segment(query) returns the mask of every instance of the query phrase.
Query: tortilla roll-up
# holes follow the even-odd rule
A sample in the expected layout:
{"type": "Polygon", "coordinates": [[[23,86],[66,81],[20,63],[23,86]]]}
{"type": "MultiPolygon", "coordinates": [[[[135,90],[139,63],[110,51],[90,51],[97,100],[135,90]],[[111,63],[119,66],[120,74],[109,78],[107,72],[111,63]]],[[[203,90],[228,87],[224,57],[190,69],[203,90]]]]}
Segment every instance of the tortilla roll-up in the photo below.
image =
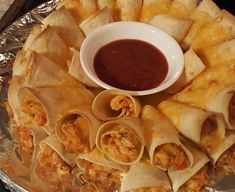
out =
{"type": "Polygon", "coordinates": [[[99,9],[100,10],[106,7],[110,10],[113,18],[114,18],[118,17],[115,15],[115,8],[116,4],[115,0],[97,0],[97,4],[99,9]]]}
{"type": "Polygon", "coordinates": [[[167,14],[173,16],[181,18],[187,18],[196,7],[197,5],[198,0],[174,0],[171,5],[168,11],[167,10],[167,14]]]}
{"type": "Polygon", "coordinates": [[[171,100],[165,100],[158,106],[160,111],[170,120],[181,134],[192,141],[198,144],[209,154],[216,153],[220,144],[224,140],[225,136],[225,131],[226,125],[224,121],[223,116],[220,114],[205,111],[199,108],[198,108],[171,100]]]}
{"type": "Polygon", "coordinates": [[[78,51],[74,48],[70,48],[71,51],[73,55],[71,62],[68,63],[68,69],[69,67],[68,73],[76,79],[86,86],[91,87],[98,88],[99,86],[88,77],[83,69],[81,65],[80,58],[80,52],[78,51]]]}
{"type": "Polygon", "coordinates": [[[69,49],[62,38],[57,34],[55,29],[53,28],[55,27],[47,26],[43,29],[41,29],[41,32],[28,40],[28,38],[26,41],[24,45],[23,50],[31,50],[43,55],[43,56],[47,57],[53,61],[54,62],[60,65],[66,70],[67,66],[66,62],[71,58],[71,54],[69,49]]]}
{"type": "Polygon", "coordinates": [[[78,26],[75,20],[68,10],[67,10],[63,7],[60,8],[53,12],[42,21],[44,25],[48,25],[54,27],[54,29],[64,41],[68,47],[74,47],[79,50],[84,39],[85,38],[82,32],[78,26]]]}
{"type": "Polygon", "coordinates": [[[64,149],[63,148],[58,141],[54,135],[48,137],[40,143],[40,150],[37,155],[33,173],[32,176],[32,180],[38,181],[43,181],[43,182],[52,184],[56,186],[64,177],[68,177],[70,176],[72,171],[72,167],[76,164],[76,155],[72,154],[65,153],[64,149]]]}
{"type": "Polygon", "coordinates": [[[56,135],[58,139],[61,143],[67,152],[72,153],[86,153],[90,151],[91,151],[95,144],[96,135],[99,127],[101,123],[93,116],[91,110],[90,111],[89,108],[79,111],[72,111],[65,114],[56,124],[55,129],[56,135]]]}
{"type": "Polygon", "coordinates": [[[165,172],[152,165],[145,161],[141,161],[136,164],[131,166],[129,170],[124,176],[122,180],[121,188],[120,192],[150,192],[148,191],[155,192],[170,192],[171,190],[170,182],[165,172]]]}
{"type": "Polygon", "coordinates": [[[206,65],[208,67],[212,67],[218,65],[230,64],[235,63],[235,39],[231,39],[233,40],[222,42],[224,43],[219,44],[206,48],[201,51],[200,56],[203,61],[206,65]]]}
{"type": "Polygon", "coordinates": [[[140,17],[142,4],[142,0],[116,0],[115,12],[118,16],[119,17],[115,20],[128,21],[138,21],[140,17]]]}
{"type": "Polygon", "coordinates": [[[142,156],[144,151],[145,135],[143,128],[139,119],[131,117],[125,117],[117,120],[111,121],[105,123],[99,128],[96,139],[96,145],[99,150],[104,153],[112,160],[123,165],[131,165],[139,161],[142,156]]]}
{"type": "Polygon", "coordinates": [[[168,33],[179,43],[181,42],[189,29],[192,23],[192,20],[190,19],[184,19],[171,16],[167,15],[160,14],[153,17],[148,23],[152,25],[158,27],[168,33]]]}
{"type": "Polygon", "coordinates": [[[235,37],[235,16],[231,13],[225,10],[222,10],[220,13],[222,17],[221,25],[222,25],[226,26],[231,27],[231,34],[234,39],[235,37]]]}
{"type": "Polygon", "coordinates": [[[129,116],[134,117],[138,117],[141,109],[141,105],[138,99],[133,97],[127,93],[117,90],[105,90],[96,96],[93,102],[92,106],[92,110],[94,114],[98,119],[103,120],[109,120],[116,119],[122,117],[129,116]]]}
{"type": "Polygon", "coordinates": [[[147,105],[142,108],[141,119],[143,123],[143,127],[144,127],[146,131],[146,135],[148,138],[147,149],[150,159],[151,164],[155,165],[161,169],[169,172],[177,170],[181,170],[185,169],[189,167],[193,164],[193,158],[192,154],[181,142],[179,138],[179,134],[175,128],[158,110],[151,106],[147,105]]]}
{"type": "Polygon", "coordinates": [[[150,21],[153,17],[159,14],[163,14],[167,13],[167,12],[171,5],[173,0],[143,0],[142,12],[141,13],[140,21],[146,22],[150,21]]]}
{"type": "Polygon", "coordinates": [[[83,21],[79,26],[83,32],[86,36],[91,32],[95,30],[97,28],[106,24],[113,22],[111,11],[106,7],[97,12],[93,15],[92,15],[83,21]]]}
{"type": "Polygon", "coordinates": [[[78,175],[78,179],[81,182],[86,183],[84,184],[88,186],[83,186],[82,188],[86,187],[87,188],[94,186],[99,189],[103,191],[113,191],[117,190],[121,183],[122,176],[125,171],[126,173],[127,167],[128,166],[121,165],[113,161],[108,158],[101,152],[95,148],[90,153],[82,154],[78,155],[77,159],[77,163],[78,167],[82,170],[78,175]]]}
{"type": "Polygon", "coordinates": [[[217,18],[217,19],[211,21],[201,28],[197,33],[191,45],[191,46],[195,51],[196,53],[200,54],[200,51],[205,48],[221,43],[228,40],[232,39],[231,32],[232,28],[228,26],[225,26],[221,24],[221,18],[217,18]]]}
{"type": "Polygon", "coordinates": [[[37,152],[37,148],[40,142],[48,136],[44,130],[38,129],[32,129],[25,127],[21,126],[17,126],[19,127],[14,128],[12,136],[13,140],[15,140],[18,144],[19,148],[19,152],[23,162],[25,163],[29,163],[28,166],[33,161],[35,157],[37,152]]]}
{"type": "Polygon", "coordinates": [[[85,89],[85,86],[84,86],[78,81],[70,75],[59,65],[55,63],[49,59],[33,51],[31,51],[29,55],[29,59],[27,63],[26,64],[25,69],[26,73],[24,74],[25,78],[25,84],[23,85],[30,87],[35,87],[54,86],[60,86],[64,85],[73,87],[77,87],[85,89]]]}
{"type": "Polygon", "coordinates": [[[209,181],[208,180],[208,175],[207,171],[208,167],[207,163],[209,163],[209,159],[205,154],[195,147],[193,146],[189,146],[192,144],[188,144],[187,146],[193,154],[194,162],[192,166],[184,170],[181,170],[168,173],[169,176],[171,181],[174,192],[186,192],[203,191],[207,185],[209,181]]]}
{"type": "Polygon", "coordinates": [[[184,53],[184,70],[180,77],[174,84],[164,91],[165,92],[170,94],[178,92],[185,87],[200,74],[204,71],[206,67],[199,57],[196,54],[193,50],[194,49],[189,49],[188,51],[184,53]]]}
{"type": "Polygon", "coordinates": [[[231,129],[235,129],[235,112],[234,108],[235,96],[235,86],[231,85],[212,85],[214,86],[207,88],[209,87],[194,89],[187,89],[177,94],[173,97],[173,99],[183,103],[186,103],[203,109],[209,111],[220,113],[222,113],[228,126],[227,128],[231,129]]]}
{"type": "Polygon", "coordinates": [[[23,76],[27,73],[27,69],[26,67],[28,62],[30,58],[31,51],[29,51],[19,50],[17,54],[13,64],[12,71],[13,69],[13,76],[23,76]]]}
{"type": "Polygon", "coordinates": [[[93,96],[90,92],[83,88],[69,87],[64,87],[54,86],[56,87],[51,87],[33,88],[35,89],[25,87],[18,92],[18,96],[21,114],[20,121],[24,123],[28,126],[38,126],[46,129],[46,131],[50,134],[54,133],[54,127],[57,121],[67,112],[74,109],[83,109],[90,105],[93,100],[93,96]]]}
{"type": "Polygon", "coordinates": [[[202,0],[198,6],[199,7],[196,7],[190,16],[190,20],[191,19],[194,21],[184,39],[181,43],[181,47],[185,50],[188,50],[197,34],[201,29],[203,27],[210,21],[220,16],[220,8],[211,0],[202,0]]]}

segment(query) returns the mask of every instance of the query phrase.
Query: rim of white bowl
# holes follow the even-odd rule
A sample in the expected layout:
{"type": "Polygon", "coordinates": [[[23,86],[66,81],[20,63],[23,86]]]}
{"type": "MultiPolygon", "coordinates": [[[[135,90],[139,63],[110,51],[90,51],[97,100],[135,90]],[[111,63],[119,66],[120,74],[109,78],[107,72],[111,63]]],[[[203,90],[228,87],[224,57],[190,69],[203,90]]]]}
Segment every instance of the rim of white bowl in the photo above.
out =
{"type": "MultiPolygon", "coordinates": [[[[81,46],[80,53],[80,59],[81,65],[84,71],[88,77],[98,85],[103,88],[108,89],[115,89],[119,90],[124,91],[134,96],[140,96],[149,95],[160,92],[168,88],[172,85],[178,80],[184,69],[184,56],[183,52],[181,48],[175,39],[166,32],[159,28],[149,24],[133,21],[117,21],[119,22],[115,22],[104,25],[99,27],[90,33],[88,35],[83,42],[81,46]],[[99,77],[88,70],[89,67],[85,61],[84,63],[84,58],[83,58],[86,54],[86,48],[91,42],[89,41],[95,37],[97,37],[111,27],[116,27],[120,25],[130,25],[127,27],[133,27],[137,25],[141,25],[155,31],[158,35],[162,35],[168,38],[171,43],[175,46],[178,53],[177,55],[180,63],[182,63],[179,68],[178,68],[176,73],[174,73],[173,77],[172,77],[165,82],[166,78],[161,82],[161,84],[154,88],[149,89],[145,90],[136,91],[130,90],[121,89],[110,85],[102,81],[99,77]]],[[[149,43],[149,42],[144,39],[132,38],[135,39],[140,40],[149,43]]],[[[161,48],[157,47],[156,45],[152,44],[152,45],[158,49],[162,52],[161,48]]],[[[168,63],[168,73],[169,71],[169,66],[170,68],[169,61],[168,63]]],[[[162,53],[166,58],[168,60],[168,57],[163,53],[162,53]]],[[[118,40],[126,39],[128,38],[121,38],[118,40]]],[[[110,42],[115,41],[117,40],[111,40],[113,41],[108,41],[110,42]]],[[[169,74],[167,73],[166,77],[169,74]]]]}

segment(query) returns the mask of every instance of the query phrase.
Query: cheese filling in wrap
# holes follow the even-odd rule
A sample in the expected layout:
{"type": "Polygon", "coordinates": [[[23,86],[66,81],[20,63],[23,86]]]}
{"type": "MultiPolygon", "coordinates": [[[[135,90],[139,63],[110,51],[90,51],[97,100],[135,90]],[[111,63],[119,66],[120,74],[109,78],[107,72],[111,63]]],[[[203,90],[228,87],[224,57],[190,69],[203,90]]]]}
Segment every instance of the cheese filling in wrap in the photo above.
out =
{"type": "Polygon", "coordinates": [[[176,101],[170,100],[165,100],[158,106],[159,110],[171,121],[180,133],[189,139],[198,144],[206,151],[210,154],[214,153],[218,149],[218,145],[222,142],[225,137],[225,131],[226,125],[222,116],[222,115],[215,113],[205,111],[199,108],[194,107],[186,104],[180,103],[176,101]]]}
{"type": "Polygon", "coordinates": [[[146,130],[148,139],[147,148],[150,158],[152,164],[157,165],[161,169],[170,171],[186,169],[192,165],[193,159],[191,152],[182,144],[179,138],[179,135],[174,126],[158,111],[154,107],[146,105],[142,110],[142,115],[141,119],[146,130]]]}
{"type": "Polygon", "coordinates": [[[33,179],[42,181],[51,184],[56,185],[62,181],[64,177],[65,178],[69,178],[71,175],[73,166],[76,164],[76,155],[72,154],[67,154],[64,150],[55,136],[50,136],[43,140],[40,144],[40,150],[37,155],[33,174],[33,179]]]}
{"type": "Polygon", "coordinates": [[[168,174],[171,180],[173,191],[174,189],[174,192],[180,191],[178,192],[199,192],[204,191],[205,187],[208,185],[208,181],[207,164],[209,161],[208,157],[196,147],[193,145],[189,143],[183,142],[187,147],[188,148],[189,148],[193,155],[194,161],[191,167],[186,168],[188,169],[182,170],[177,170],[172,172],[168,172],[168,174]]]}
{"type": "Polygon", "coordinates": [[[77,159],[77,163],[78,167],[83,171],[78,175],[78,179],[85,183],[85,184],[86,185],[81,187],[84,188],[88,189],[83,191],[88,191],[89,188],[92,192],[91,188],[96,188],[92,190],[97,191],[113,191],[117,190],[121,183],[123,172],[125,172],[127,167],[125,165],[121,165],[113,161],[108,158],[102,153],[95,148],[95,149],[90,152],[91,153],[84,154],[80,154],[77,159]]]}
{"type": "Polygon", "coordinates": [[[84,108],[83,112],[76,111],[70,112],[68,113],[59,120],[56,125],[56,134],[58,139],[62,144],[67,152],[72,153],[86,153],[90,151],[93,147],[95,144],[95,139],[98,128],[100,124],[100,122],[94,118],[91,112],[85,110],[84,108]]]}
{"type": "Polygon", "coordinates": [[[92,106],[92,109],[94,114],[98,119],[105,120],[109,120],[119,118],[125,116],[127,116],[138,117],[140,112],[141,106],[140,102],[135,98],[128,94],[124,92],[116,90],[107,90],[100,93],[100,94],[96,96],[92,106]]]}
{"type": "Polygon", "coordinates": [[[99,150],[104,152],[108,157],[117,162],[121,164],[128,165],[135,163],[139,161],[143,154],[144,146],[144,133],[140,123],[139,119],[135,118],[127,117],[105,123],[100,127],[98,133],[97,132],[96,144],[99,150]]]}

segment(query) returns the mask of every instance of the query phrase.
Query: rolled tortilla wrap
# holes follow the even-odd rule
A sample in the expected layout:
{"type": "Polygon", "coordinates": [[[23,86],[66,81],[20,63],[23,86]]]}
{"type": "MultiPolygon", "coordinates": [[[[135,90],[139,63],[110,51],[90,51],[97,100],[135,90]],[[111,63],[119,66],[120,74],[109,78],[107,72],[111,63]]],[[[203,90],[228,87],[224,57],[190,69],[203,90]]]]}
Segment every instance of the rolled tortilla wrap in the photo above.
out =
{"type": "Polygon", "coordinates": [[[92,107],[93,112],[96,117],[101,120],[107,120],[116,119],[121,117],[126,116],[138,117],[141,109],[141,105],[138,99],[133,97],[130,95],[122,91],[116,90],[105,90],[96,96],[93,102],[92,107]]]}
{"type": "Polygon", "coordinates": [[[32,87],[56,86],[62,85],[67,86],[85,88],[82,84],[71,76],[60,66],[49,59],[33,51],[31,53],[30,51],[29,59],[26,65],[25,66],[25,71],[27,71],[24,75],[26,79],[25,80],[25,86],[32,87]]]}
{"type": "Polygon", "coordinates": [[[70,48],[71,51],[73,55],[71,62],[68,64],[69,68],[69,69],[68,73],[76,79],[85,85],[85,86],[98,88],[99,86],[88,77],[84,71],[81,65],[80,60],[80,52],[73,48],[70,48]]]}
{"type": "Polygon", "coordinates": [[[144,149],[145,137],[143,128],[139,119],[131,117],[124,117],[126,118],[121,118],[117,120],[107,122],[102,125],[99,129],[97,134],[96,143],[97,148],[101,151],[105,153],[108,157],[114,161],[123,165],[130,165],[135,163],[139,161],[143,155],[144,149]]]}
{"type": "Polygon", "coordinates": [[[31,52],[29,51],[20,50],[17,54],[13,64],[13,69],[12,67],[13,72],[13,76],[22,76],[26,74],[27,72],[27,68],[26,68],[28,61],[30,58],[30,56],[29,56],[31,52]]]}
{"type": "Polygon", "coordinates": [[[47,26],[43,29],[41,29],[41,33],[37,34],[31,36],[33,37],[26,41],[24,45],[24,50],[31,50],[43,55],[43,56],[47,57],[56,63],[60,65],[66,70],[67,66],[66,62],[71,58],[71,54],[69,49],[65,43],[62,39],[56,32],[57,31],[53,28],[55,27],[47,26]]]}
{"type": "Polygon", "coordinates": [[[18,92],[18,96],[21,113],[20,120],[25,123],[26,126],[35,125],[45,128],[48,133],[50,134],[54,133],[54,127],[57,121],[67,112],[74,109],[83,109],[90,105],[93,99],[93,95],[85,89],[78,88],[72,87],[62,87],[57,86],[51,87],[33,88],[35,89],[29,88],[23,88],[18,92]]]}
{"type": "Polygon", "coordinates": [[[122,180],[121,188],[121,192],[140,192],[154,191],[169,192],[171,188],[169,180],[165,172],[152,165],[145,161],[141,161],[136,164],[131,166],[129,170],[124,176],[122,180]]]}
{"type": "Polygon", "coordinates": [[[142,9],[140,20],[146,22],[150,21],[153,17],[159,14],[163,14],[167,13],[168,9],[169,9],[171,4],[173,0],[143,0],[143,4],[142,9]]]}
{"type": "Polygon", "coordinates": [[[97,0],[97,4],[99,9],[100,10],[106,7],[108,7],[108,8],[111,12],[113,18],[117,18],[117,16],[115,14],[115,7],[116,3],[115,5],[115,0],[97,0]]]}
{"type": "Polygon", "coordinates": [[[37,148],[39,147],[39,143],[43,140],[48,136],[44,130],[40,129],[35,129],[37,128],[31,129],[26,127],[20,126],[15,128],[14,128],[12,137],[18,144],[19,148],[19,152],[24,163],[28,163],[28,166],[30,166],[33,161],[34,161],[38,151],[37,148]]]}
{"type": "MultiPolygon", "coordinates": [[[[227,85],[212,85],[211,87],[202,88],[194,89],[187,89],[174,96],[174,99],[181,102],[193,105],[197,107],[199,107],[209,111],[217,112],[218,113],[222,113],[224,117],[229,129],[235,129],[235,116],[234,112],[235,92],[235,88],[232,84],[231,86],[227,85]]],[[[214,82],[216,83],[216,79],[214,82]]]]}
{"type": "Polygon", "coordinates": [[[40,150],[37,156],[37,158],[34,167],[34,171],[32,177],[32,179],[37,181],[38,180],[48,183],[54,184],[55,186],[60,182],[63,177],[67,177],[71,175],[72,168],[76,163],[76,155],[74,154],[70,154],[66,153],[61,145],[58,141],[56,137],[54,135],[48,137],[40,143],[40,150]]]}
{"type": "Polygon", "coordinates": [[[204,26],[198,32],[193,40],[191,47],[194,49],[196,53],[200,54],[200,51],[205,48],[221,43],[228,40],[232,39],[231,32],[232,28],[228,26],[225,26],[221,25],[221,19],[219,18],[209,22],[204,26]]]}
{"type": "Polygon", "coordinates": [[[126,171],[127,167],[123,165],[121,165],[113,161],[108,158],[102,153],[95,148],[92,152],[85,154],[80,154],[77,158],[77,164],[80,169],[83,170],[78,176],[80,178],[78,178],[82,183],[86,182],[85,186],[81,188],[95,186],[95,188],[97,188],[103,191],[115,191],[120,186],[123,173],[124,172],[126,171]]]}
{"type": "Polygon", "coordinates": [[[165,91],[166,93],[170,93],[170,94],[178,92],[189,84],[193,80],[204,71],[206,67],[199,57],[196,54],[193,50],[194,49],[189,49],[188,51],[184,53],[184,70],[179,79],[171,86],[167,89],[165,91]]]}
{"type": "Polygon", "coordinates": [[[222,65],[228,63],[235,63],[235,39],[231,39],[233,40],[223,42],[214,46],[212,46],[202,50],[200,55],[203,61],[208,67],[212,67],[218,65],[222,65]]]}
{"type": "Polygon", "coordinates": [[[189,147],[191,152],[192,152],[194,160],[193,166],[184,170],[181,170],[168,173],[169,176],[172,183],[173,190],[176,192],[179,191],[179,192],[198,191],[203,191],[203,190],[206,186],[208,184],[208,180],[207,169],[206,165],[209,161],[208,157],[203,153],[193,146],[187,145],[187,147],[189,147]]]}
{"type": "Polygon", "coordinates": [[[55,130],[57,138],[62,144],[67,152],[72,153],[86,153],[90,151],[91,151],[95,144],[96,135],[99,127],[101,123],[93,116],[91,110],[90,111],[89,108],[79,111],[71,111],[66,113],[56,124],[55,130]]]}
{"type": "Polygon", "coordinates": [[[220,8],[211,0],[202,0],[197,8],[196,7],[190,16],[190,18],[194,20],[194,22],[190,28],[184,39],[181,44],[181,47],[185,50],[189,49],[189,48],[191,45],[198,32],[203,27],[210,21],[216,18],[220,15],[220,8]]]}
{"type": "Polygon", "coordinates": [[[116,13],[118,13],[120,21],[138,21],[140,17],[142,4],[142,0],[116,0],[116,13]]]}
{"type": "Polygon", "coordinates": [[[192,20],[190,19],[184,19],[167,15],[160,14],[155,16],[149,21],[149,24],[160,28],[171,35],[179,44],[183,39],[190,27],[192,23],[192,20]]]}
{"type": "Polygon", "coordinates": [[[187,18],[196,7],[198,2],[198,0],[174,0],[171,5],[168,11],[167,12],[168,15],[175,16],[181,18],[187,18]]]}
{"type": "Polygon", "coordinates": [[[60,8],[53,12],[42,21],[44,25],[46,25],[53,26],[55,30],[59,35],[65,42],[68,47],[73,47],[79,50],[84,39],[85,38],[84,35],[81,30],[78,26],[75,20],[68,10],[63,7],[60,8]]]}
{"type": "Polygon", "coordinates": [[[159,109],[174,125],[181,134],[189,139],[194,142],[200,145],[207,153],[211,155],[215,153],[218,149],[220,144],[224,140],[225,136],[225,131],[226,125],[224,121],[223,116],[220,114],[205,111],[199,108],[184,104],[171,100],[166,100],[159,104],[159,109]]]}
{"type": "Polygon", "coordinates": [[[143,127],[145,128],[147,137],[148,137],[147,150],[150,157],[150,162],[158,167],[163,170],[168,170],[168,172],[185,169],[189,167],[193,164],[193,158],[192,154],[181,142],[179,138],[179,134],[173,125],[158,111],[153,107],[148,105],[143,107],[142,112],[141,118],[143,123],[143,127]]]}
{"type": "Polygon", "coordinates": [[[110,9],[107,8],[109,7],[105,7],[97,12],[93,15],[92,15],[83,21],[79,26],[86,36],[91,32],[95,30],[97,28],[103,25],[113,22],[112,14],[111,13],[110,9]]]}

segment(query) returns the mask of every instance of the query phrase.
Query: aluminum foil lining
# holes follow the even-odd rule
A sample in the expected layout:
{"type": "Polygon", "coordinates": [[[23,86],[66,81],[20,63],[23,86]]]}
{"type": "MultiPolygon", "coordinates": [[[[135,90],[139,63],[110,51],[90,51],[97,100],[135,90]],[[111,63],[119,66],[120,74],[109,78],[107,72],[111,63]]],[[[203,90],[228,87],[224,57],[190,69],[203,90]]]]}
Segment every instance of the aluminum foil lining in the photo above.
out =
{"type": "MultiPolygon", "coordinates": [[[[54,10],[60,0],[50,0],[47,2],[42,4],[36,8],[26,14],[17,20],[12,24],[5,30],[0,34],[0,155],[8,148],[11,150],[17,148],[17,144],[14,143],[11,139],[9,128],[9,121],[7,113],[5,108],[3,104],[7,98],[7,92],[9,83],[9,79],[12,73],[12,64],[18,51],[21,49],[28,36],[28,35],[31,30],[33,25],[37,24],[41,24],[41,21],[54,10]]],[[[207,187],[205,191],[214,192],[235,192],[235,187],[234,182],[227,182],[235,180],[235,176],[229,176],[229,178],[224,178],[222,182],[218,183],[211,188],[207,187]]],[[[28,191],[16,183],[2,171],[0,169],[0,179],[4,184],[7,189],[13,192],[26,192],[28,191]]]]}

